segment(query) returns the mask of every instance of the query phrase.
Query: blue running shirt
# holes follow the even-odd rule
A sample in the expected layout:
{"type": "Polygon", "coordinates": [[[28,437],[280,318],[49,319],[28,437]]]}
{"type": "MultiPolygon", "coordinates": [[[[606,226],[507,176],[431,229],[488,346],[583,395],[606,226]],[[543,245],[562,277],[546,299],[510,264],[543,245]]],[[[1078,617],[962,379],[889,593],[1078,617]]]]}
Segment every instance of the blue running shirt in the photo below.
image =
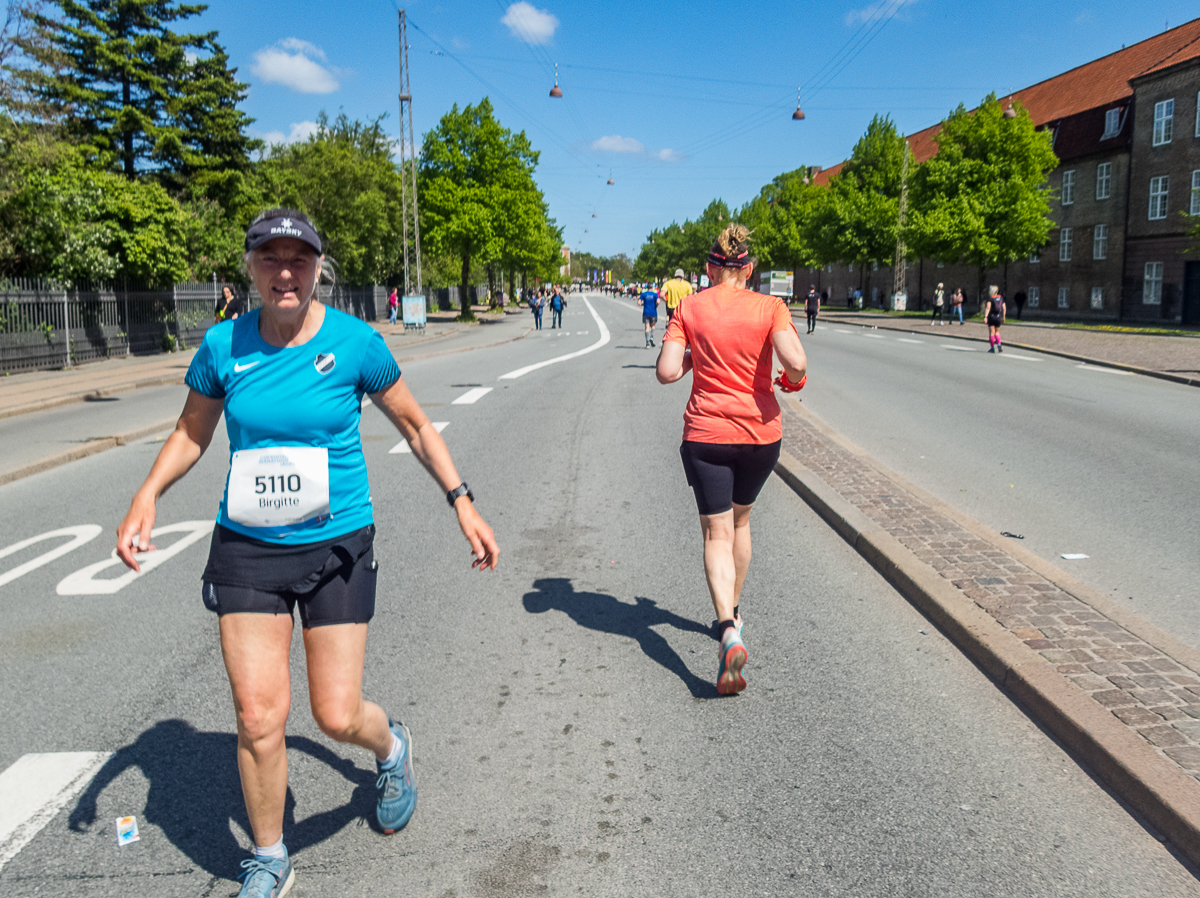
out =
{"type": "Polygon", "coordinates": [[[642,292],[639,298],[642,302],[643,317],[657,318],[657,305],[659,297],[658,293],[653,291],[648,291],[642,292]]]}
{"type": "Polygon", "coordinates": [[[209,328],[185,379],[191,389],[209,398],[222,399],[231,453],[275,446],[324,447],[328,451],[330,513],[294,526],[248,528],[228,516],[228,476],[216,523],[252,538],[283,544],[305,544],[334,538],[374,523],[368,478],[359,432],[362,395],[381,391],[396,381],[401,373],[379,332],[354,317],[326,306],[324,320],[316,336],[301,346],[285,348],[271,346],[259,335],[259,310],[209,328]]]}

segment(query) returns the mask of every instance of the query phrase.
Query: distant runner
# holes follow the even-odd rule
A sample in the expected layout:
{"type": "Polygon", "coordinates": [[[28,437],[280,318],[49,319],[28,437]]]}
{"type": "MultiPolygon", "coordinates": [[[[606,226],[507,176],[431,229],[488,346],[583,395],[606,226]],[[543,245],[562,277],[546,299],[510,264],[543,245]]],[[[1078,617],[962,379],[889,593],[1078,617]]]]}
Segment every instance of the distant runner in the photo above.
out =
{"type": "Polygon", "coordinates": [[[786,304],[778,298],[748,291],[745,286],[752,269],[747,243],[749,232],[742,225],[730,225],[719,235],[708,256],[707,273],[714,286],[687,299],[667,328],[655,371],[660,384],[674,383],[692,370],[692,391],[684,413],[684,433],[680,453],[689,486],[693,489],[703,534],[705,574],[716,615],[720,643],[717,692],[724,695],[738,693],[747,686],[742,670],[749,656],[741,634],[740,598],[751,556],[749,511],[779,458],[782,430],[779,406],[772,387],[772,350],[783,364],[774,383],[790,393],[801,389],[806,381],[806,357],[786,304]]]}
{"type": "Polygon", "coordinates": [[[118,529],[116,553],[130,569],[141,570],[136,552],[149,552],[157,499],[200,460],[224,414],[231,454],[224,496],[220,503],[202,588],[203,603],[219,616],[220,641],[237,719],[237,762],[255,850],[243,864],[241,898],[279,898],[290,890],[295,874],[282,837],[289,796],[285,730],[291,699],[289,660],[295,606],[300,606],[312,715],[326,736],[371,750],[377,761],[376,819],[384,834],[403,828],[414,812],[417,797],[409,729],[362,696],[367,629],[375,610],[377,567],[373,553],[373,507],[359,430],[363,394],[390,419],[446,494],[473,552],[472,567],[495,569],[499,551],[491,530],[473,506],[473,494],[458,475],[445,444],[408,389],[378,330],[320,302],[317,292],[324,261],[321,238],[304,214],[277,208],[258,215],[245,235],[245,263],[262,300],[261,309],[209,328],[185,378],[190,390],[182,413],[118,529]]]}
{"type": "Polygon", "coordinates": [[[659,299],[659,294],[654,290],[653,285],[647,285],[646,289],[639,296],[637,303],[642,309],[642,318],[644,326],[646,343],[645,348],[649,349],[656,345],[654,332],[658,317],[657,306],[659,299]]]}
{"type": "Polygon", "coordinates": [[[676,269],[674,277],[663,283],[661,290],[661,295],[664,300],[667,310],[668,323],[672,320],[681,301],[694,292],[690,283],[686,280],[683,269],[676,269]]]}
{"type": "Polygon", "coordinates": [[[814,332],[821,303],[821,296],[817,291],[814,285],[810,285],[810,289],[805,300],[805,307],[807,323],[807,333],[810,334],[814,332]]]}
{"type": "Polygon", "coordinates": [[[989,289],[989,299],[986,306],[986,321],[988,328],[990,347],[989,352],[1003,352],[1000,331],[1006,316],[1006,309],[1004,299],[1000,294],[998,287],[993,285],[989,289]]]}

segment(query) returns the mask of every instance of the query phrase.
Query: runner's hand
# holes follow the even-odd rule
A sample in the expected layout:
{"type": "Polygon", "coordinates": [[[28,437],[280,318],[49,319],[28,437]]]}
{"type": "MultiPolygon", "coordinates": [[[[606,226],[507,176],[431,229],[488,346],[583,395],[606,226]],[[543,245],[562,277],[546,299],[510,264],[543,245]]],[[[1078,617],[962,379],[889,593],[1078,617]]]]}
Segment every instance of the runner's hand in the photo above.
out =
{"type": "Polygon", "coordinates": [[[135,571],[140,572],[140,567],[135,556],[136,552],[154,551],[156,547],[150,543],[151,533],[156,519],[156,508],[153,499],[145,498],[140,493],[135,496],[130,509],[118,528],[116,554],[125,565],[135,571]]]}
{"type": "Polygon", "coordinates": [[[773,383],[785,392],[792,393],[800,391],[805,385],[808,378],[806,373],[797,384],[792,382],[788,379],[785,369],[779,368],[777,377],[773,383]]]}
{"type": "Polygon", "coordinates": [[[471,566],[480,570],[489,569],[495,570],[498,562],[499,548],[492,531],[475,508],[470,499],[461,497],[455,504],[460,526],[472,549],[474,559],[471,566]]]}

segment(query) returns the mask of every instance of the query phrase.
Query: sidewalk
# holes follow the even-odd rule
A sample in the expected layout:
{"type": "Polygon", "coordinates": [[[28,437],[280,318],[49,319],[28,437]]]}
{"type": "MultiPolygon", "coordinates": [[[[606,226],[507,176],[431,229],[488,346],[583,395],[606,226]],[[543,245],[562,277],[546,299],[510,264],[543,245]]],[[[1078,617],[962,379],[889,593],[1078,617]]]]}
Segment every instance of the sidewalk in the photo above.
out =
{"type": "MultiPolygon", "coordinates": [[[[1200,337],[1115,333],[1063,327],[1044,322],[1018,322],[1010,317],[1001,330],[1005,346],[1047,352],[1078,360],[1117,367],[1188,384],[1200,386],[1200,337]]],[[[850,325],[987,342],[987,326],[979,321],[931,326],[928,318],[903,317],[879,313],[840,310],[828,307],[821,310],[818,321],[827,326],[850,325]]],[[[803,321],[803,307],[792,306],[793,315],[803,321]]]]}
{"type": "MultiPolygon", "coordinates": [[[[35,371],[0,377],[0,419],[92,398],[98,398],[142,387],[182,384],[195,349],[184,352],[98,361],[63,370],[35,371]]],[[[504,317],[488,313],[484,305],[473,308],[480,317],[480,324],[465,324],[454,321],[457,312],[431,312],[425,332],[410,329],[407,333],[401,324],[391,325],[385,320],[371,324],[383,334],[390,349],[394,352],[454,335],[468,329],[493,324],[520,310],[510,310],[504,317]]]]}
{"type": "Polygon", "coordinates": [[[823,424],[799,402],[789,396],[781,404],[785,421],[783,451],[777,473],[990,677],[1022,703],[1030,713],[1194,863],[1200,863],[1200,654],[1075,580],[1066,573],[903,480],[823,424]]]}

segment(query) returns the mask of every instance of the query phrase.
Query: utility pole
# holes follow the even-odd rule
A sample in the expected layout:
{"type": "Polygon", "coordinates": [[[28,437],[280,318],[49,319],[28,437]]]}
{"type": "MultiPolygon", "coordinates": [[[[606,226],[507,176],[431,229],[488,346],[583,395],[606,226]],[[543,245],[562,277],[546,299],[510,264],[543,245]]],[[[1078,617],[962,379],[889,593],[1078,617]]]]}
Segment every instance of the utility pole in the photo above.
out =
{"type": "Polygon", "coordinates": [[[412,122],[412,103],[405,11],[398,10],[400,82],[400,154],[402,205],[402,230],[404,266],[404,287],[406,296],[412,294],[412,273],[415,273],[416,288],[419,293],[423,291],[418,213],[415,148],[415,135],[412,122]],[[411,223],[413,237],[411,245],[409,239],[409,227],[411,223]],[[412,270],[410,274],[410,258],[412,262],[412,270]],[[407,113],[407,131],[405,118],[407,113]]]}
{"type": "Polygon", "coordinates": [[[906,138],[904,145],[904,154],[902,166],[902,176],[899,199],[897,245],[895,256],[893,276],[893,295],[904,293],[907,297],[906,268],[906,247],[903,237],[903,230],[905,223],[907,207],[907,182],[909,162],[909,143],[906,138]]]}

